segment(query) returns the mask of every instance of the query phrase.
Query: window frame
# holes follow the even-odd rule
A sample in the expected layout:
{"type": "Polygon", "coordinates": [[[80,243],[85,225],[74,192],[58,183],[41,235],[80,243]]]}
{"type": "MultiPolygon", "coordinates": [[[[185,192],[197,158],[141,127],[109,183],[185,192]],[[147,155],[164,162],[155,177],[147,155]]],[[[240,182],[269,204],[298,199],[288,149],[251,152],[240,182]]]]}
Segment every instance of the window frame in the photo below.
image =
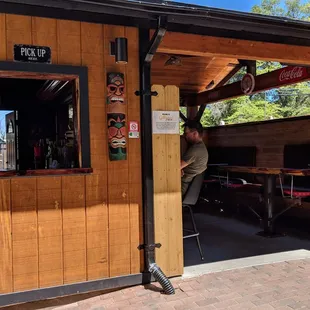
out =
{"type": "MultiPolygon", "coordinates": [[[[78,124],[77,124],[79,136],[78,136],[80,170],[84,169],[90,169],[86,172],[91,172],[90,139],[89,112],[88,87],[88,68],[84,66],[58,65],[52,64],[43,64],[23,62],[12,62],[0,61],[0,78],[42,79],[43,80],[71,80],[75,81],[74,85],[75,85],[74,89],[78,113],[78,124]]],[[[79,169],[51,169],[46,171],[47,176],[51,170],[51,174],[57,173],[57,170],[62,171],[79,170],[79,169]]],[[[39,170],[30,170],[34,173],[39,170]]]]}

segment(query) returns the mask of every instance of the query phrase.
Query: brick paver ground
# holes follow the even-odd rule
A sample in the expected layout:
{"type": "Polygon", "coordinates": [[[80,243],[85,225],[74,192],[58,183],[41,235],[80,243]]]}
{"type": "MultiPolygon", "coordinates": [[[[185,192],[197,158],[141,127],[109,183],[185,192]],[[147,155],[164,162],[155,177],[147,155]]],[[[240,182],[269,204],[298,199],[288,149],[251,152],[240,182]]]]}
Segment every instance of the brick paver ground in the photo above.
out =
{"type": "Polygon", "coordinates": [[[182,310],[199,309],[212,310],[221,309],[236,310],[259,309],[264,310],[275,309],[279,310],[310,309],[310,260],[299,260],[286,262],[209,274],[197,278],[185,279],[173,279],[172,283],[176,289],[176,294],[171,296],[159,294],[160,286],[156,284],[145,287],[139,286],[108,293],[95,293],[35,303],[6,308],[12,310],[22,309],[27,310],[33,309],[82,310],[126,310],[141,309],[182,310]]]}

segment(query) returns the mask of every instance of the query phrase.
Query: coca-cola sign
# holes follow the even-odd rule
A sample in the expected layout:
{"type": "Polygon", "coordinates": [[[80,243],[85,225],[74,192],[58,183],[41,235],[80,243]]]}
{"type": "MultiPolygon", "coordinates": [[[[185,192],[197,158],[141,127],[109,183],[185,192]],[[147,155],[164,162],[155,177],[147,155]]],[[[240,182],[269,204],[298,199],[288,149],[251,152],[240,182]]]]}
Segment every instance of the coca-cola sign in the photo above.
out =
{"type": "Polygon", "coordinates": [[[308,75],[307,70],[307,68],[303,67],[296,67],[288,66],[290,67],[286,67],[281,70],[280,70],[278,79],[280,83],[291,83],[295,81],[299,80],[307,76],[308,75]]]}
{"type": "Polygon", "coordinates": [[[255,76],[254,79],[245,78],[241,84],[240,88],[240,81],[223,86],[204,92],[197,94],[195,103],[198,105],[215,102],[232,98],[235,98],[245,94],[253,94],[261,92],[267,90],[282,87],[285,85],[288,85],[302,82],[310,80],[310,67],[292,66],[289,66],[279,69],[263,74],[255,76]],[[254,83],[254,90],[253,88],[254,83]]]}

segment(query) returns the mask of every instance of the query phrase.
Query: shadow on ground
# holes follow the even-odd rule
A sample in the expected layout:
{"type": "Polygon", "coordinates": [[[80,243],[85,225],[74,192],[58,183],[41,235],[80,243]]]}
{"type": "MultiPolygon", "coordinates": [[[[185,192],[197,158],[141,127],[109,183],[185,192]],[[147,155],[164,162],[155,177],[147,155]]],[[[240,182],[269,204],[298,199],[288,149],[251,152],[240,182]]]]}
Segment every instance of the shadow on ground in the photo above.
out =
{"type": "MultiPolygon", "coordinates": [[[[201,260],[197,245],[195,238],[184,239],[184,259],[185,267],[250,257],[300,250],[310,250],[310,236],[307,223],[297,218],[280,218],[277,222],[276,229],[287,234],[285,237],[271,238],[264,238],[255,234],[262,230],[258,221],[245,212],[241,213],[217,206],[213,206],[208,204],[201,204],[194,208],[193,207],[197,228],[200,233],[200,239],[204,255],[204,261],[201,260]]],[[[184,227],[190,228],[190,223],[188,215],[184,214],[183,219],[183,223],[184,227]]]]}

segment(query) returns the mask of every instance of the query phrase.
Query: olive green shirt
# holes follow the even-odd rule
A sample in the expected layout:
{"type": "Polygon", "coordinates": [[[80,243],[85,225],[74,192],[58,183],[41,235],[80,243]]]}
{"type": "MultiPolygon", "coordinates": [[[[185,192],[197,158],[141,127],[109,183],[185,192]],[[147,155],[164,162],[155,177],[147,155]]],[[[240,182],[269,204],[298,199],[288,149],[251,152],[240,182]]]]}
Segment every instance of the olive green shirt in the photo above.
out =
{"type": "Polygon", "coordinates": [[[186,162],[189,165],[184,168],[183,169],[184,174],[182,177],[182,194],[184,194],[184,192],[187,188],[189,186],[185,186],[188,184],[192,181],[195,176],[200,174],[204,172],[207,168],[208,158],[208,152],[206,147],[204,143],[200,142],[195,144],[191,145],[182,157],[182,160],[186,162]]]}

